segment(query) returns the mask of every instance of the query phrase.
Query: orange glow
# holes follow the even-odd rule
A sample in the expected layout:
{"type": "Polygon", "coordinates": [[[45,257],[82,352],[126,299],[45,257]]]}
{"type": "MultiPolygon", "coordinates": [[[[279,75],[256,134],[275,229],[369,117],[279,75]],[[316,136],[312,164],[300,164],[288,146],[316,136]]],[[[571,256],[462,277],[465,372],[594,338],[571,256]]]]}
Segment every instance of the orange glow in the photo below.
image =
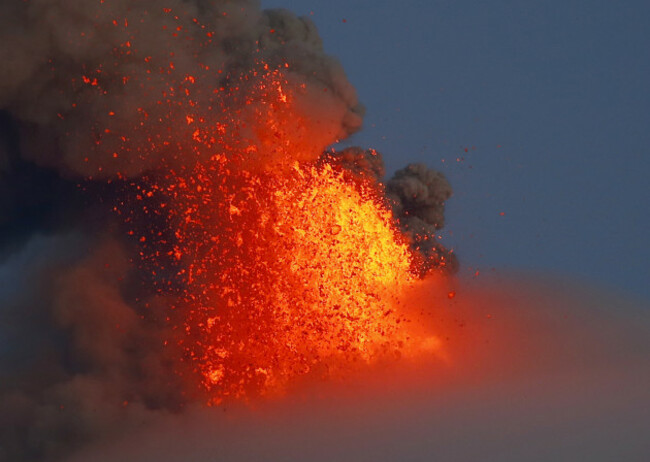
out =
{"type": "Polygon", "coordinates": [[[408,320],[399,303],[400,295],[415,279],[410,270],[412,262],[408,248],[393,225],[391,216],[372,187],[346,179],[327,164],[320,167],[296,164],[288,175],[269,174],[254,176],[244,171],[216,187],[210,176],[196,175],[206,181],[191,189],[204,191],[203,203],[190,206],[179,218],[180,247],[173,252],[187,262],[186,287],[180,307],[185,312],[184,327],[179,343],[192,360],[213,405],[225,398],[241,398],[280,393],[297,377],[307,375],[320,378],[342,375],[358,361],[367,364],[414,349],[431,350],[431,339],[414,346],[408,320]]]}
{"type": "MultiPolygon", "coordinates": [[[[301,377],[320,378],[340,377],[361,365],[437,348],[436,340],[415,326],[400,301],[405,290],[417,280],[414,259],[383,198],[382,186],[367,178],[347,174],[320,157],[325,147],[337,139],[343,107],[320,87],[309,87],[282,62],[274,67],[264,62],[236,78],[218,81],[219,71],[200,65],[190,73],[176,71],[173,62],[145,58],[153,69],[160,68],[162,95],[157,103],[135,108],[138,122],[126,132],[122,126],[112,124],[96,142],[113,153],[110,162],[122,162],[128,176],[130,164],[156,156],[158,169],[130,182],[130,199],[115,209],[124,216],[127,232],[140,247],[141,268],[148,271],[157,290],[174,301],[168,312],[151,317],[166,320],[171,331],[164,346],[178,357],[177,373],[187,378],[190,387],[204,390],[210,403],[282,393],[301,377]]],[[[89,159],[89,169],[102,170],[101,159],[89,159]]],[[[83,76],[84,83],[94,85],[90,77],[83,76]]]]}

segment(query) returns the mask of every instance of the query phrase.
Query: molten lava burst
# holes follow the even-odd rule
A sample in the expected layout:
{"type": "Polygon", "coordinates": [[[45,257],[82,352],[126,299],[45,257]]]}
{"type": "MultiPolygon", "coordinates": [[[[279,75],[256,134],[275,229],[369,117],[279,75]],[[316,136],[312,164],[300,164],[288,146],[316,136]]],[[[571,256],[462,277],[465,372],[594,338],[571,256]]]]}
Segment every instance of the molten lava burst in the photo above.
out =
{"type": "Polygon", "coordinates": [[[397,305],[399,294],[413,279],[408,248],[399,238],[391,222],[392,218],[371,187],[348,179],[327,164],[321,167],[296,165],[288,174],[218,176],[222,180],[216,187],[205,175],[201,191],[208,191],[200,206],[178,231],[181,244],[176,253],[189,256],[186,296],[181,310],[186,310],[184,348],[195,363],[214,404],[226,397],[244,398],[255,395],[280,392],[297,376],[309,374],[321,377],[339,374],[356,361],[372,362],[384,356],[397,354],[410,342],[405,320],[397,305]]]}
{"type": "MultiPolygon", "coordinates": [[[[143,264],[152,271],[161,291],[178,293],[178,301],[168,319],[177,334],[168,341],[171,348],[177,346],[214,404],[230,398],[242,399],[281,392],[299,376],[328,377],[340,375],[356,363],[371,363],[386,356],[393,357],[415,347],[407,320],[399,305],[400,293],[415,280],[408,246],[395,227],[390,211],[381,199],[381,187],[366,178],[345,173],[309,152],[310,141],[318,137],[298,101],[306,87],[289,80],[283,70],[261,65],[259,70],[242,77],[240,82],[255,81],[224,91],[222,109],[210,107],[204,110],[192,98],[181,124],[190,128],[170,133],[187,141],[173,140],[185,153],[182,162],[174,157],[161,172],[134,184],[144,214],[152,222],[138,225],[138,212],[126,214],[142,247],[143,264]]],[[[172,115],[185,106],[182,101],[169,101],[172,115]]],[[[164,139],[164,125],[160,134],[148,135],[153,139],[164,139]]]]}

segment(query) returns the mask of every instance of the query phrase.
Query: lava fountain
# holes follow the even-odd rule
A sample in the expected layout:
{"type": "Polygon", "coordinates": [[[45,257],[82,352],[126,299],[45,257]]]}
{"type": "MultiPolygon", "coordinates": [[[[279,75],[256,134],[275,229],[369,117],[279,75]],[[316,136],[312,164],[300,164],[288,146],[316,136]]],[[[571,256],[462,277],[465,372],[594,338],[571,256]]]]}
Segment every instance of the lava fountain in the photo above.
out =
{"type": "Polygon", "coordinates": [[[476,460],[491,452],[502,456],[527,422],[529,438],[519,439],[520,452],[510,452],[514,460],[530,460],[530,448],[540,447],[538,436],[555,427],[544,447],[565,443],[567,434],[583,435],[602,416],[603,430],[589,434],[597,457],[613,437],[611,422],[628,422],[618,430],[635,435],[631,443],[646,444],[647,413],[638,403],[648,402],[647,333],[626,322],[615,330],[606,315],[590,326],[593,310],[575,311],[573,299],[558,305],[557,285],[520,293],[497,285],[496,293],[446,290],[437,275],[454,273],[456,257],[438,241],[451,188],[444,176],[421,165],[409,165],[384,183],[380,154],[359,148],[326,149],[362,128],[363,109],[338,60],[326,54],[313,22],[284,10],[261,10],[258,0],[72,1],[33,0],[1,3],[0,90],[0,174],[4,201],[0,201],[2,298],[0,384],[0,460],[61,460],[89,443],[105,446],[75,460],[167,460],[174,450],[186,461],[201,444],[219,445],[210,460],[227,459],[227,443],[252,460],[342,460],[358,458],[419,459],[435,454],[448,459],[476,460]],[[126,458],[116,438],[133,437],[132,449],[143,449],[142,431],[169,419],[171,431],[149,433],[158,456],[126,458]],[[263,406],[284,405],[325,388],[331,391],[330,401],[287,406],[297,419],[264,420],[263,406]],[[267,444],[245,425],[240,438],[233,438],[231,411],[244,409],[250,424],[272,431],[267,444]],[[410,426],[389,408],[413,399],[410,426]],[[366,402],[376,413],[365,418],[357,405],[374,387],[378,392],[366,402]],[[567,412],[574,396],[584,406],[576,421],[567,412]],[[191,423],[197,412],[223,427],[191,423]],[[317,386],[316,382],[343,378],[345,386],[317,386]],[[415,355],[393,368],[375,366],[415,355]],[[381,421],[391,421],[383,433],[371,429],[381,421]],[[342,388],[355,388],[359,391],[346,400],[342,388]],[[538,419],[540,407],[553,416],[550,420],[538,419]],[[412,438],[428,442],[423,450],[412,438]],[[343,407],[351,418],[339,418],[343,407]]]}
{"type": "Polygon", "coordinates": [[[175,333],[167,342],[189,366],[184,373],[197,376],[212,405],[229,398],[246,399],[256,396],[281,393],[298,377],[334,378],[357,364],[369,364],[431,347],[433,337],[416,334],[400,301],[403,291],[416,281],[419,270],[406,236],[401,233],[381,186],[372,175],[343,168],[334,153],[318,156],[304,151],[303,138],[309,135],[309,127],[292,133],[290,121],[301,116],[291,86],[281,69],[272,69],[264,63],[255,74],[258,82],[243,100],[247,106],[262,103],[254,113],[256,141],[242,146],[243,139],[232,139],[233,127],[241,122],[236,119],[211,126],[207,123],[192,132],[192,141],[198,151],[211,150],[212,155],[199,155],[192,168],[168,169],[161,177],[151,177],[136,186],[138,199],[159,198],[126,212],[129,223],[138,223],[137,215],[153,213],[163,217],[162,225],[129,231],[139,237],[144,265],[153,273],[161,291],[177,290],[178,300],[169,319],[175,333]]]}
{"type": "Polygon", "coordinates": [[[288,393],[302,381],[344,378],[363,368],[435,348],[438,340],[404,296],[426,275],[454,272],[455,256],[438,242],[445,201],[452,191],[444,176],[421,165],[407,166],[384,184],[381,156],[372,149],[348,148],[338,151],[327,148],[361,129],[364,110],[339,61],[326,54],[314,23],[285,10],[261,10],[257,0],[169,0],[163,5],[152,1],[30,2],[0,2],[1,17],[8,18],[0,51],[5,66],[0,70],[0,173],[7,182],[0,213],[11,232],[4,237],[6,249],[28,256],[32,240],[56,251],[35,251],[39,258],[21,274],[10,261],[8,272],[17,280],[23,277],[31,290],[5,295],[11,339],[18,324],[30,335],[16,335],[8,350],[30,360],[4,372],[0,397],[3,418],[18,430],[0,434],[0,458],[45,460],[129,422],[139,422],[138,408],[150,415],[180,411],[196,403],[244,402],[288,393]],[[34,334],[33,318],[42,320],[42,333],[34,334]]]}

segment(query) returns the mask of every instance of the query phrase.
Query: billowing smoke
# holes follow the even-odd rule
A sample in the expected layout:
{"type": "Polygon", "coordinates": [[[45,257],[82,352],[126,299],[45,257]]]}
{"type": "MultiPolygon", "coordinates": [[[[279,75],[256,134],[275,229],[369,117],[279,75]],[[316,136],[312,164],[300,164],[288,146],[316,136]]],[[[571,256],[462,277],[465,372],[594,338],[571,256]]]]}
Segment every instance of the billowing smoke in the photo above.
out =
{"type": "MultiPolygon", "coordinates": [[[[178,132],[179,112],[188,87],[192,88],[192,104],[217,111],[233,86],[243,85],[240,76],[252,71],[261,61],[270,66],[286,65],[292,83],[306,86],[297,105],[305,116],[290,129],[300,132],[295,145],[309,151],[316,151],[360,128],[363,110],[338,61],[324,54],[320,39],[312,23],[283,10],[263,12],[256,1],[171,1],[164,5],[123,0],[89,3],[38,1],[5,3],[1,6],[3,18],[10,18],[2,31],[0,104],[29,131],[21,140],[25,145],[23,156],[42,166],[50,166],[63,173],[75,173],[87,176],[137,175],[175,157],[178,146],[170,142],[170,131],[178,132]],[[305,135],[310,124],[319,126],[309,140],[305,135]]],[[[265,144],[258,133],[249,133],[257,121],[247,120],[255,111],[242,111],[235,101],[229,101],[232,111],[238,111],[240,138],[255,138],[255,142],[265,144]]]]}
{"type": "MultiPolygon", "coordinates": [[[[355,147],[337,151],[326,148],[361,128],[363,108],[337,60],[325,54],[314,24],[285,10],[262,11],[255,0],[94,1],[32,0],[0,2],[0,301],[0,461],[113,460],[532,460],[569,459],[646,460],[649,390],[647,313],[621,298],[557,282],[538,284],[500,281],[455,292],[440,275],[455,272],[457,258],[438,241],[451,186],[442,175],[421,165],[409,165],[384,182],[384,165],[378,152],[355,147]],[[368,267],[353,260],[341,286],[329,291],[322,282],[338,273],[321,271],[311,258],[341,260],[334,250],[349,232],[336,223],[316,229],[327,213],[304,225],[293,209],[327,202],[317,188],[285,195],[292,208],[256,218],[275,197],[251,194],[250,176],[264,177],[271,171],[289,181],[304,175],[312,187],[320,182],[345,195],[347,207],[370,202],[355,189],[324,181],[343,177],[389,208],[404,241],[393,242],[392,226],[386,234],[389,257],[413,254],[418,275],[410,292],[396,301],[418,313],[431,310],[430,362],[413,361],[390,343],[380,344],[389,354],[387,373],[379,368],[341,384],[313,385],[285,400],[265,402],[253,411],[235,399],[220,407],[206,408],[206,388],[195,379],[191,355],[180,355],[175,339],[187,340],[186,330],[220,322],[217,316],[197,317],[199,324],[183,324],[183,302],[205,303],[223,286],[210,287],[214,269],[252,287],[247,300],[276,293],[246,266],[234,269],[209,250],[223,235],[256,258],[263,235],[233,236],[249,218],[277,225],[262,230],[297,237],[315,235],[296,261],[291,246],[266,249],[275,259],[254,260],[259,267],[289,267],[292,277],[272,283],[300,288],[305,299],[351,300],[349,280],[368,267]],[[614,317],[612,305],[637,315],[633,320],[614,317]],[[187,264],[185,251],[198,263],[203,256],[213,258],[206,266],[187,264]],[[212,209],[227,192],[227,205],[213,214],[212,209]],[[311,177],[295,164],[314,165],[311,177]]],[[[289,317],[285,327],[299,326],[299,335],[280,345],[295,355],[316,358],[328,349],[302,348],[295,339],[330,335],[314,318],[289,317]]],[[[366,344],[411,321],[386,310],[378,327],[334,345],[359,360],[349,339],[366,344]]],[[[218,385],[224,376],[224,350],[209,344],[204,348],[216,364],[208,378],[218,385]]],[[[407,273],[403,258],[372,268],[379,279],[407,273]]],[[[355,330],[360,315],[344,314],[337,304],[327,313],[328,319],[340,316],[355,330]]],[[[382,214],[371,210],[373,236],[382,236],[382,214]]],[[[363,306],[377,304],[381,293],[370,289],[361,299],[363,306]]],[[[344,255],[370,256],[368,239],[344,255]]],[[[317,364],[324,370],[336,363],[290,362],[288,368],[317,364]]],[[[268,346],[253,329],[245,340],[268,346]]],[[[260,380],[270,372],[260,366],[252,372],[260,380]]],[[[252,319],[262,324],[286,313],[252,319]]],[[[220,302],[237,300],[229,291],[220,302]]],[[[269,347],[257,356],[273,356],[269,347]]]]}
{"type": "Polygon", "coordinates": [[[364,110],[338,61],[326,54],[313,23],[284,10],[262,11],[255,0],[138,2],[127,0],[87,2],[33,0],[0,3],[0,60],[0,265],[2,310],[0,314],[0,460],[57,460],[86,442],[176,413],[203,399],[199,387],[189,387],[175,353],[166,349],[177,291],[161,292],[156,284],[167,275],[153,275],[138,265],[142,252],[137,236],[129,236],[134,221],[151,222],[155,233],[168,224],[164,216],[118,216],[140,185],[169,171],[182,171],[225,151],[237,158],[239,167],[255,171],[290,169],[294,162],[337,162],[347,174],[365,177],[386,199],[412,247],[422,260],[421,275],[432,271],[454,272],[456,257],[437,241],[436,232],[443,224],[443,207],[452,190],[442,175],[417,164],[400,171],[383,186],[384,169],[379,153],[355,148],[325,152],[326,147],[360,130],[364,110]],[[293,95],[290,113],[269,105],[267,94],[293,95]],[[270,72],[277,78],[271,84],[266,78],[270,72]]]}
{"type": "Polygon", "coordinates": [[[97,239],[75,234],[53,236],[35,236],[19,251],[8,257],[1,266],[3,280],[10,284],[2,290],[2,350],[0,398],[2,429],[0,436],[0,460],[39,460],[60,455],[77,444],[160,409],[177,410],[182,402],[182,394],[168,359],[161,350],[161,324],[149,316],[145,321],[125,294],[125,283],[128,279],[128,262],[121,245],[107,237],[97,239]]]}
{"type": "Polygon", "coordinates": [[[442,268],[452,273],[456,272],[458,268],[458,262],[456,255],[446,249],[438,240],[437,231],[444,226],[444,203],[452,194],[451,186],[442,173],[428,168],[421,164],[412,164],[403,169],[397,171],[387,184],[388,197],[392,200],[394,214],[400,222],[402,229],[412,238],[412,246],[424,256],[424,263],[422,270],[423,275],[433,268],[442,268]]]}

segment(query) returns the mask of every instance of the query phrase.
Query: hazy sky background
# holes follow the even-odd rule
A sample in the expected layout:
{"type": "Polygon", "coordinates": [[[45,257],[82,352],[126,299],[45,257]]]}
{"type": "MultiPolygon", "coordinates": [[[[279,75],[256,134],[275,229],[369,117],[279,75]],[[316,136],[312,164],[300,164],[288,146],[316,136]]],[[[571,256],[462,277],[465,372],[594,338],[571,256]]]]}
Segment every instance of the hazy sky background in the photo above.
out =
{"type": "Polygon", "coordinates": [[[263,0],[264,8],[283,7],[312,18],[318,27],[327,51],[340,59],[367,110],[364,129],[347,143],[376,148],[384,154],[389,174],[410,162],[423,162],[446,173],[456,193],[449,203],[443,241],[456,249],[465,274],[497,268],[530,269],[566,274],[650,300],[648,228],[650,224],[650,162],[647,151],[650,146],[650,30],[647,26],[650,2],[582,0],[545,2],[497,1],[425,1],[263,0]]]}

